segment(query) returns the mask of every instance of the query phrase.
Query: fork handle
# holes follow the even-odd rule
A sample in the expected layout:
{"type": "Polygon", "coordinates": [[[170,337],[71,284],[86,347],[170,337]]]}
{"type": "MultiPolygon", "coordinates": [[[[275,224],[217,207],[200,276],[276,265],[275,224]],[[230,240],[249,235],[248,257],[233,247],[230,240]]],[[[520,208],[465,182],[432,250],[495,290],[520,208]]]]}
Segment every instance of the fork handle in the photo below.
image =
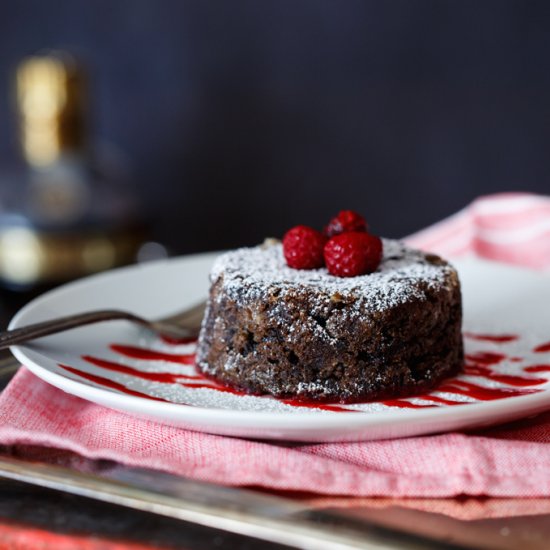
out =
{"type": "Polygon", "coordinates": [[[118,310],[98,310],[95,311],[72,315],[58,318],[25,326],[17,329],[5,331],[0,334],[0,350],[5,349],[13,345],[21,344],[34,339],[75,328],[94,323],[104,321],[126,319],[146,326],[150,325],[147,321],[131,313],[118,310]]]}

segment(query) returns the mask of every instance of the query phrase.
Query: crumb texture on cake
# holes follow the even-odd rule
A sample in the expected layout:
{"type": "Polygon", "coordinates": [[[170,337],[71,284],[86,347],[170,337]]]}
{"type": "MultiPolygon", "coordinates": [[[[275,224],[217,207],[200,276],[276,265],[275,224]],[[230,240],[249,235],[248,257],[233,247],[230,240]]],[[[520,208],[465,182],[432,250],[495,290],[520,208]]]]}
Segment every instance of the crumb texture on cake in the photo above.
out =
{"type": "Polygon", "coordinates": [[[318,401],[348,402],[414,394],[431,389],[442,379],[458,372],[463,362],[461,327],[462,314],[460,288],[457,274],[453,267],[439,257],[408,248],[399,241],[383,239],[383,261],[373,274],[347,278],[331,276],[325,268],[313,270],[295,270],[286,265],[280,244],[239,249],[220,256],[212,267],[210,296],[199,340],[197,364],[200,369],[223,383],[251,393],[318,401]]]}

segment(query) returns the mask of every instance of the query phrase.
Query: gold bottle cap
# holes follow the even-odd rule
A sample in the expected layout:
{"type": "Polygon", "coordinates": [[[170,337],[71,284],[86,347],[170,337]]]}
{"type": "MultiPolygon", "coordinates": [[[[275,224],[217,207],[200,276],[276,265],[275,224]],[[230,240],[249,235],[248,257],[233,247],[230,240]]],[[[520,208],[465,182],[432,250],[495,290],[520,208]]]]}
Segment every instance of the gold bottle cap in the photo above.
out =
{"type": "Polygon", "coordinates": [[[55,162],[63,152],[79,152],[85,147],[86,78],[82,68],[67,54],[56,53],[48,55],[39,55],[28,58],[22,62],[18,68],[16,77],[17,89],[17,101],[21,125],[20,132],[24,156],[29,163],[35,166],[44,166],[55,162]]]}

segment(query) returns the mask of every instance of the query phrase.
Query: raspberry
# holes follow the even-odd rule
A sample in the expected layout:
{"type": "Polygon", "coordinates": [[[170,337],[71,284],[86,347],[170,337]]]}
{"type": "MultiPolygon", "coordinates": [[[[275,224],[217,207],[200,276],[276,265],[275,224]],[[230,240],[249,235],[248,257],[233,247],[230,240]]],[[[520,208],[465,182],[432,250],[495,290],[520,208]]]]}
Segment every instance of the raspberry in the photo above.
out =
{"type": "Polygon", "coordinates": [[[336,217],[332,218],[324,230],[324,234],[330,237],[343,233],[355,231],[356,232],[367,232],[368,228],[365,219],[359,213],[349,210],[342,210],[336,217]]]}
{"type": "Polygon", "coordinates": [[[283,237],[283,250],[288,266],[297,269],[313,269],[323,267],[324,263],[323,250],[326,243],[327,239],[323,234],[307,226],[299,225],[289,230],[283,237]]]}
{"type": "Polygon", "coordinates": [[[343,277],[351,277],[374,272],[380,263],[382,255],[382,242],[379,237],[363,232],[349,232],[332,237],[325,246],[324,251],[324,256],[329,273],[336,276],[343,277]]]}

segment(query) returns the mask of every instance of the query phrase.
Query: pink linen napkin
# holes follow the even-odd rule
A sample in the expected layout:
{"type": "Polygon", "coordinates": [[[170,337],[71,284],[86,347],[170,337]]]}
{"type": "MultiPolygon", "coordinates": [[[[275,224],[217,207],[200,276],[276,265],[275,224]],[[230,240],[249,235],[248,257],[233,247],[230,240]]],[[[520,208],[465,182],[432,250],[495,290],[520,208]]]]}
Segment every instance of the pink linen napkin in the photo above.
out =
{"type": "MultiPolygon", "coordinates": [[[[412,497],[448,497],[462,494],[519,497],[550,497],[550,412],[503,426],[470,433],[453,433],[396,440],[347,443],[289,445],[245,440],[183,430],[132,417],[71,396],[43,382],[23,367],[0,397],[0,444],[41,446],[72,451],[89,458],[111,459],[132,466],[153,468],[213,483],[240,486],[254,486],[278,490],[302,491],[329,495],[412,497]]],[[[452,257],[474,253],[485,257],[542,269],[550,268],[550,198],[516,193],[484,197],[450,218],[408,238],[411,244],[452,257]]]]}

